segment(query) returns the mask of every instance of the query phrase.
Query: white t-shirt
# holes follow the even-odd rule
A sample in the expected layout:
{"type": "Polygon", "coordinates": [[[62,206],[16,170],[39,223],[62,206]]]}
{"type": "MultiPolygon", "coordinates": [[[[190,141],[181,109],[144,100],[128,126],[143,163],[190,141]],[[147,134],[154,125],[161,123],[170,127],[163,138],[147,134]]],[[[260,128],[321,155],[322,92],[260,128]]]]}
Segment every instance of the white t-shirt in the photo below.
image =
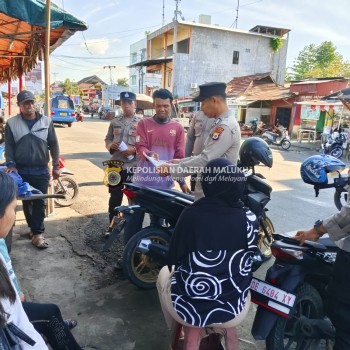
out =
{"type": "MultiPolygon", "coordinates": [[[[32,346],[23,341],[19,338],[20,345],[22,350],[49,350],[40,334],[35,330],[33,326],[30,322],[24,310],[16,289],[14,288],[16,292],[16,300],[14,304],[10,303],[9,299],[0,299],[0,301],[5,311],[9,314],[8,323],[12,322],[15,325],[24,332],[31,338],[36,342],[34,346],[32,346]]],[[[5,261],[0,253],[0,257],[5,267],[5,261]]]]}

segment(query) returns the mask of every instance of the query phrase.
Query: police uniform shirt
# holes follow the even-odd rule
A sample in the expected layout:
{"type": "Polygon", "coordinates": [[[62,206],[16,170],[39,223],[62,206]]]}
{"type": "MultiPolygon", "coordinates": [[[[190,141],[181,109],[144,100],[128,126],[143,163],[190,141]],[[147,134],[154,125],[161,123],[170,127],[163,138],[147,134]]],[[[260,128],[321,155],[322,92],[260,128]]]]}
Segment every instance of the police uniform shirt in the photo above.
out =
{"type": "Polygon", "coordinates": [[[205,142],[215,121],[216,120],[212,118],[208,118],[202,111],[198,111],[192,120],[189,128],[187,132],[185,154],[186,157],[195,156],[200,154],[204,147],[205,142]]]}
{"type": "MultiPolygon", "coordinates": [[[[201,170],[210,160],[223,157],[229,159],[235,166],[238,160],[241,137],[239,125],[230,111],[227,111],[218,117],[215,121],[205,142],[203,151],[198,156],[184,158],[177,164],[169,164],[171,173],[174,178],[188,176],[194,173],[198,173],[197,179],[200,179],[201,170]]],[[[204,196],[200,182],[196,183],[194,195],[196,200],[204,196]]]]}
{"type": "MultiPolygon", "coordinates": [[[[110,151],[110,147],[113,142],[120,142],[124,141],[126,145],[135,147],[136,137],[136,129],[138,121],[142,119],[139,116],[135,115],[132,117],[126,117],[123,115],[114,118],[111,122],[105,139],[106,148],[110,151]]],[[[119,151],[116,149],[112,155],[112,160],[119,160],[124,162],[130,167],[136,166],[136,153],[134,159],[130,160],[119,151]]]]}

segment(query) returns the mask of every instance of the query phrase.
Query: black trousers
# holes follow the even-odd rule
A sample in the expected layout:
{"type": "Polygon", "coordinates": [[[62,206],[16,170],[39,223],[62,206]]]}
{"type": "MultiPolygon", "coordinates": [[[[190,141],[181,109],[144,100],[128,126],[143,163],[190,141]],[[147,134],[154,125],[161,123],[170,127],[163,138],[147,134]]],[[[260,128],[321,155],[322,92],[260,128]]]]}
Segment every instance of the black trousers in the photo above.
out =
{"type": "Polygon", "coordinates": [[[341,350],[350,349],[350,273],[349,269],[350,263],[350,253],[338,248],[338,250],[336,261],[334,266],[333,275],[328,288],[328,297],[327,314],[331,320],[336,329],[335,344],[332,350],[341,350]]]}
{"type": "MultiPolygon", "coordinates": [[[[33,234],[42,234],[45,230],[44,223],[46,204],[46,200],[42,199],[36,199],[38,200],[26,201],[28,200],[22,201],[23,205],[23,209],[27,224],[33,234]]],[[[40,175],[28,175],[19,173],[24,181],[29,183],[33,187],[39,190],[44,194],[47,194],[50,177],[50,174],[40,175]]]]}
{"type": "Polygon", "coordinates": [[[114,209],[122,204],[123,194],[122,189],[124,188],[123,183],[126,182],[131,182],[133,173],[132,171],[133,170],[128,168],[121,171],[122,183],[123,184],[113,187],[109,186],[109,191],[110,195],[109,202],[109,221],[111,222],[115,214],[115,213],[114,209]]]}
{"type": "Polygon", "coordinates": [[[80,350],[81,348],[76,341],[70,330],[64,322],[59,307],[54,304],[42,304],[26,302],[22,303],[24,310],[37,332],[45,336],[50,346],[53,350],[80,350]]]}

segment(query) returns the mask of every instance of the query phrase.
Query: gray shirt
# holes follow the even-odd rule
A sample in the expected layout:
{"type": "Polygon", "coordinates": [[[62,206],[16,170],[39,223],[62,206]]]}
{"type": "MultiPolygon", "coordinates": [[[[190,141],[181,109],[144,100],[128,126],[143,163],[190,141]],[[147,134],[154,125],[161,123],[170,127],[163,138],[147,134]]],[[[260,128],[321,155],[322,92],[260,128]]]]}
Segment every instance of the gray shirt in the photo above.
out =
{"type": "MultiPolygon", "coordinates": [[[[111,121],[109,127],[105,140],[105,144],[108,151],[110,151],[110,147],[113,142],[120,142],[124,141],[126,145],[135,147],[136,137],[136,129],[138,121],[141,119],[140,117],[135,115],[132,117],[126,117],[123,115],[115,118],[111,121]]],[[[119,160],[124,162],[130,167],[136,166],[136,156],[130,160],[119,151],[114,151],[112,154],[112,160],[119,160]]]]}
{"type": "Polygon", "coordinates": [[[338,247],[342,249],[347,252],[350,252],[350,203],[348,203],[342,207],[341,211],[334,214],[323,221],[323,225],[327,230],[327,232],[332,240],[334,240],[338,247]]]}
{"type": "Polygon", "coordinates": [[[204,144],[209,134],[215,120],[206,116],[202,111],[198,111],[192,119],[188,130],[187,131],[185,151],[185,157],[189,157],[193,155],[195,156],[200,154],[204,148],[204,144]]]}
{"type": "MultiPolygon", "coordinates": [[[[233,115],[229,110],[217,117],[210,130],[209,135],[204,144],[204,148],[199,155],[182,159],[179,164],[169,164],[171,173],[174,178],[188,176],[197,173],[197,179],[200,179],[201,170],[205,167],[208,162],[213,159],[222,157],[230,160],[235,166],[238,160],[241,137],[239,125],[233,115]]],[[[200,181],[197,181],[194,194],[196,200],[204,196],[200,181]]]]}

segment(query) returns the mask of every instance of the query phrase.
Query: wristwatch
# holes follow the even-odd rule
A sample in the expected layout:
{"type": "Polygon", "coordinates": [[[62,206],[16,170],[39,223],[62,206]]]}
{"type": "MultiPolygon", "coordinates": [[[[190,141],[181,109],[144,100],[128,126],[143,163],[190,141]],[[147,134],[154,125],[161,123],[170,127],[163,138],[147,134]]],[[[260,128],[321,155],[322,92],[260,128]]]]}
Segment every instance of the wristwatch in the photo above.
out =
{"type": "Polygon", "coordinates": [[[323,220],[319,220],[321,219],[317,220],[314,224],[314,227],[313,227],[319,236],[321,236],[325,233],[321,231],[321,227],[323,223],[323,220]]]}

